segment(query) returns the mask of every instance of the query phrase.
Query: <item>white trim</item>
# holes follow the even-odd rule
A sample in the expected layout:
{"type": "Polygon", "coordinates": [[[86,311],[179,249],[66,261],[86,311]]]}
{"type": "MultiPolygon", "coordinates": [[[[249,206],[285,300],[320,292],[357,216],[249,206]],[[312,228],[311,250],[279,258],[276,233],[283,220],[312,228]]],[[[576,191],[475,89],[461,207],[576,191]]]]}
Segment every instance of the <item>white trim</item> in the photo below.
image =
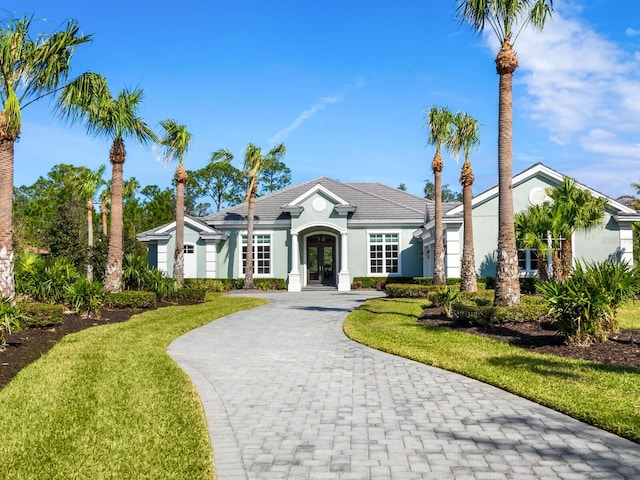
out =
{"type": "MultiPolygon", "coordinates": [[[[537,163],[528,169],[512,177],[512,189],[518,185],[540,173],[559,182],[563,181],[565,177],[572,178],[550,168],[541,163],[537,163]]],[[[595,198],[605,198],[611,207],[625,213],[637,213],[636,211],[627,206],[620,203],[615,200],[592,189],[574,179],[572,179],[578,188],[589,191],[595,198]]],[[[498,187],[497,185],[476,196],[472,200],[472,207],[498,195],[498,187]]],[[[463,213],[463,206],[462,204],[446,212],[443,217],[457,215],[463,213]]]]}
{"type": "MultiPolygon", "coordinates": [[[[366,239],[366,252],[367,272],[367,276],[402,276],[402,265],[401,261],[402,243],[402,231],[398,230],[395,231],[386,229],[365,229],[366,239]],[[398,249],[397,254],[397,272],[392,273],[384,272],[371,272],[371,254],[370,247],[372,244],[370,240],[370,235],[383,235],[383,241],[381,245],[385,245],[387,244],[384,240],[384,235],[397,235],[398,240],[397,245],[398,249]]],[[[384,256],[385,249],[383,248],[383,269],[386,269],[386,259],[384,256]]]]}
{"type": "Polygon", "coordinates": [[[328,228],[332,230],[332,234],[335,235],[335,231],[341,234],[349,232],[347,228],[342,228],[339,226],[332,223],[324,222],[310,222],[303,225],[290,229],[290,234],[300,234],[304,230],[310,228],[328,228]]]}
{"type": "Polygon", "coordinates": [[[198,278],[197,265],[197,248],[196,244],[192,243],[183,243],[183,270],[184,278],[198,278]],[[187,253],[184,251],[187,247],[191,247],[192,251],[191,253],[187,253]],[[187,262],[187,258],[191,262],[189,266],[192,270],[188,271],[187,262]]]}
{"type": "Polygon", "coordinates": [[[297,206],[305,200],[314,194],[320,192],[327,196],[337,204],[340,205],[349,205],[349,203],[342,199],[342,198],[335,194],[319,183],[317,184],[305,192],[294,200],[284,206],[297,206]]]}
{"type": "MultiPolygon", "coordinates": [[[[256,253],[257,243],[253,242],[254,254],[254,271],[253,278],[274,278],[274,242],[273,230],[261,230],[253,231],[254,238],[259,235],[268,235],[270,239],[269,245],[270,247],[270,253],[269,274],[261,274],[257,273],[255,264],[256,262],[256,253]]],[[[248,236],[248,232],[245,230],[243,231],[238,231],[238,237],[237,241],[239,246],[238,250],[239,268],[240,279],[246,275],[243,271],[243,261],[242,254],[243,246],[242,238],[244,235],[248,236]]]]}
{"type": "Polygon", "coordinates": [[[340,257],[341,252],[340,250],[341,246],[335,231],[328,231],[320,230],[310,232],[304,235],[303,238],[302,273],[303,284],[306,288],[308,284],[308,238],[312,236],[323,235],[327,235],[334,238],[334,264],[336,268],[334,268],[334,273],[336,284],[337,286],[339,269],[338,266],[338,260],[340,257]]]}
{"type": "Polygon", "coordinates": [[[205,278],[217,278],[217,243],[205,243],[205,278]]]}
{"type": "Polygon", "coordinates": [[[157,247],[157,269],[163,272],[168,273],[168,241],[164,242],[158,242],[157,247]]]}
{"type": "MultiPolygon", "coordinates": [[[[186,227],[187,224],[201,232],[212,233],[217,233],[216,230],[207,225],[200,222],[196,221],[189,217],[185,216],[184,221],[186,227]]],[[[159,234],[166,233],[176,228],[176,221],[173,221],[155,232],[155,234],[159,234]]]]}

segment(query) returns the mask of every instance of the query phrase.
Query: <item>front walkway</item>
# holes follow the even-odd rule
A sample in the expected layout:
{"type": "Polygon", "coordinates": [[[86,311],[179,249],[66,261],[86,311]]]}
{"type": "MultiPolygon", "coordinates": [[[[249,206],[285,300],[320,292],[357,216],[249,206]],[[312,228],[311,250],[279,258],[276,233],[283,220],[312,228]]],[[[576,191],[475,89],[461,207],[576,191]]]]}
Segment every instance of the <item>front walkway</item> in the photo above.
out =
{"type": "Polygon", "coordinates": [[[376,292],[340,292],[263,293],[272,303],[256,309],[236,313],[188,333],[171,344],[168,352],[192,378],[203,402],[212,441],[217,480],[268,479],[474,479],[640,479],[640,446],[480,382],[364,347],[345,338],[341,328],[345,315],[376,292]]]}

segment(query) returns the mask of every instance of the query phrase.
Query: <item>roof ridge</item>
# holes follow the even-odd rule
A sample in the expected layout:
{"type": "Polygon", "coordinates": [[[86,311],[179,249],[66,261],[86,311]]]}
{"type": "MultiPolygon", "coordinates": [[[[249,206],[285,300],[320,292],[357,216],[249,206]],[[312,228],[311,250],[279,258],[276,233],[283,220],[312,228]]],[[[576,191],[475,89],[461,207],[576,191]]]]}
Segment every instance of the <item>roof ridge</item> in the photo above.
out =
{"type": "MultiPolygon", "coordinates": [[[[382,200],[386,201],[415,212],[421,214],[419,215],[424,215],[424,211],[419,210],[404,204],[382,196],[369,192],[356,186],[355,187],[356,183],[346,183],[344,184],[359,191],[366,194],[382,200]]],[[[394,188],[377,182],[357,182],[360,183],[366,183],[378,185],[386,188],[387,189],[392,189],[394,188]]],[[[422,199],[416,195],[405,192],[402,193],[414,196],[418,199],[422,199]]]]}

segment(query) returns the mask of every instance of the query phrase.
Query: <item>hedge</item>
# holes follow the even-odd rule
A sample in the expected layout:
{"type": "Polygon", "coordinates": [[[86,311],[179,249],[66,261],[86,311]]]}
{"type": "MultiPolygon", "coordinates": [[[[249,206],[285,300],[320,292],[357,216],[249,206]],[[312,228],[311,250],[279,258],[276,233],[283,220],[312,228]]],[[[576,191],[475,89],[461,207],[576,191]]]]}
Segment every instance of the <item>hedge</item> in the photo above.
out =
{"type": "Polygon", "coordinates": [[[128,308],[139,309],[151,308],[155,306],[156,302],[156,294],[153,292],[128,290],[130,291],[126,291],[111,293],[107,293],[105,296],[104,306],[110,308],[123,309],[128,308]]]}
{"type": "Polygon", "coordinates": [[[521,305],[508,307],[494,307],[492,304],[486,305],[486,299],[480,298],[473,301],[463,301],[453,306],[453,316],[456,320],[463,321],[482,326],[512,322],[530,322],[539,321],[547,316],[549,307],[547,303],[542,297],[536,296],[521,296],[521,305]]]}
{"type": "Polygon", "coordinates": [[[25,329],[30,328],[37,328],[61,325],[63,322],[63,313],[64,309],[63,305],[56,304],[29,302],[20,302],[18,306],[25,317],[21,322],[21,327],[25,329]]]}

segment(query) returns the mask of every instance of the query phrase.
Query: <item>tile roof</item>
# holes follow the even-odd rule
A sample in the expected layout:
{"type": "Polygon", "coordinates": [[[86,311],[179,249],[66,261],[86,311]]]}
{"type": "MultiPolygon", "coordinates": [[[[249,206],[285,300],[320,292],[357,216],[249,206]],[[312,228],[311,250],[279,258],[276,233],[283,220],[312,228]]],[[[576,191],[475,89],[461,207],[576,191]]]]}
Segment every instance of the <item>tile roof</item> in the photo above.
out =
{"type": "MultiPolygon", "coordinates": [[[[425,210],[434,202],[401,190],[378,183],[345,183],[326,177],[320,177],[313,180],[300,184],[293,185],[258,198],[255,207],[255,218],[257,222],[271,222],[290,218],[289,214],[282,211],[281,207],[290,203],[319,184],[356,208],[355,212],[350,217],[351,221],[414,220],[419,223],[424,222],[425,210]]],[[[216,225],[221,222],[230,221],[246,221],[247,211],[247,204],[241,204],[219,212],[201,218],[210,225],[216,225]]]]}

